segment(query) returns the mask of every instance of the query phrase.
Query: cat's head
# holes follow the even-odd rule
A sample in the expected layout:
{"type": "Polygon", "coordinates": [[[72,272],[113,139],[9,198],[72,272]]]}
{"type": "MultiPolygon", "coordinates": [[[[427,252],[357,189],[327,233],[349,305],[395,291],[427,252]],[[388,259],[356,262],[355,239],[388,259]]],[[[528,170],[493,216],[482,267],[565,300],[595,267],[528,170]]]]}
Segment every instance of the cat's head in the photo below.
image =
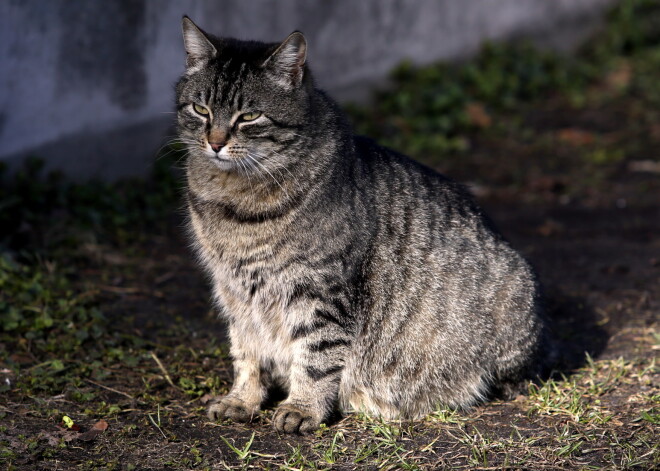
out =
{"type": "Polygon", "coordinates": [[[183,17],[183,38],[187,57],[185,73],[177,85],[177,107],[180,139],[187,145],[190,154],[196,158],[207,159],[222,170],[256,169],[274,155],[285,160],[286,148],[301,138],[299,131],[307,121],[310,94],[313,87],[311,76],[305,64],[307,47],[305,37],[299,32],[294,32],[279,45],[217,38],[204,33],[188,17],[183,17]]]}

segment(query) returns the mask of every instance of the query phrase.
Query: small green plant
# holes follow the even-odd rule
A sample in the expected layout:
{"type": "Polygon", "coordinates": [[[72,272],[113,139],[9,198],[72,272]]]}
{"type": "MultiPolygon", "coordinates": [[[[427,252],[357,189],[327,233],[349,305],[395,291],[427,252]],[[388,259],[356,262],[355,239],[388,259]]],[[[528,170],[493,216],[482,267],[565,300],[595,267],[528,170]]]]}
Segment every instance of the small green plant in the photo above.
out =
{"type": "Polygon", "coordinates": [[[656,425],[660,425],[660,408],[653,407],[651,409],[641,412],[641,418],[646,421],[652,424],[656,425]]]}
{"type": "Polygon", "coordinates": [[[301,445],[293,446],[288,444],[289,451],[287,455],[283,461],[283,466],[279,469],[294,470],[313,470],[318,469],[315,463],[311,461],[307,458],[303,452],[301,445]]]}
{"type": "Polygon", "coordinates": [[[167,441],[167,437],[163,431],[161,427],[160,405],[158,403],[157,408],[156,418],[155,420],[152,414],[147,414],[148,417],[151,422],[167,441]]]}
{"type": "Polygon", "coordinates": [[[337,457],[345,452],[347,448],[345,447],[341,447],[338,443],[344,441],[344,435],[341,431],[337,431],[334,435],[330,444],[322,453],[323,460],[329,464],[335,464],[337,461],[337,457]]]}
{"type": "Polygon", "coordinates": [[[441,423],[452,424],[459,424],[465,422],[467,418],[454,409],[449,409],[440,407],[430,415],[428,416],[428,420],[441,423]]]}
{"type": "Polygon", "coordinates": [[[240,460],[245,462],[245,464],[248,464],[252,457],[252,453],[250,450],[255,437],[255,433],[253,432],[249,440],[245,444],[243,448],[241,449],[237,447],[224,437],[221,436],[221,438],[226,445],[235,453],[240,460]]]}

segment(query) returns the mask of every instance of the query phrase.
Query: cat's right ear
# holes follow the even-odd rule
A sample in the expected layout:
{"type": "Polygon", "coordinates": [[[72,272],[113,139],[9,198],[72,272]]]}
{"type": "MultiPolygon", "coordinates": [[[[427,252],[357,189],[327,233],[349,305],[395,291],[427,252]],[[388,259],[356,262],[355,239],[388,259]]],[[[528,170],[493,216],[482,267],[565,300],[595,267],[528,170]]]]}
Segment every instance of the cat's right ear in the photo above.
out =
{"type": "Polygon", "coordinates": [[[187,59],[186,64],[189,69],[203,61],[206,62],[212,59],[216,56],[217,52],[216,48],[211,42],[203,31],[195,25],[191,19],[184,15],[182,21],[182,25],[184,45],[187,55],[187,59]]]}
{"type": "Polygon", "coordinates": [[[284,40],[280,45],[262,65],[278,83],[287,88],[298,87],[302,82],[305,71],[305,67],[307,50],[307,43],[303,34],[299,31],[295,31],[284,40]]]}

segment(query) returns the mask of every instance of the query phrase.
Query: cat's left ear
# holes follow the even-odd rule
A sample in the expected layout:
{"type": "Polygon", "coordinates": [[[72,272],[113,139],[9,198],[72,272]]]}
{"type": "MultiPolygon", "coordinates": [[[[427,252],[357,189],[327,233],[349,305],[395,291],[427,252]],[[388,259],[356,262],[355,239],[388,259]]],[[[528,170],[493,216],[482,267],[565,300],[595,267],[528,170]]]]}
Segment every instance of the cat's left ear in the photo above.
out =
{"type": "Polygon", "coordinates": [[[182,20],[183,39],[185,48],[187,55],[187,67],[192,68],[201,61],[208,61],[214,58],[217,54],[217,50],[202,30],[194,24],[192,20],[185,15],[182,20]]]}
{"type": "Polygon", "coordinates": [[[276,81],[287,88],[296,88],[302,83],[307,52],[307,43],[303,34],[299,31],[295,31],[285,39],[270,57],[264,62],[263,67],[267,69],[276,81]]]}

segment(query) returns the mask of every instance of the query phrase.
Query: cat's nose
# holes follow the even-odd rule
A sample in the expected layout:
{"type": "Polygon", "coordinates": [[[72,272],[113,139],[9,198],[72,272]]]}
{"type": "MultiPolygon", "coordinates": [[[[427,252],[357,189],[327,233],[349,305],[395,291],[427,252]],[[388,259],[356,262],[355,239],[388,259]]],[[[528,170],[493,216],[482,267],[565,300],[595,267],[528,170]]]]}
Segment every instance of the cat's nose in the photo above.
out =
{"type": "Polygon", "coordinates": [[[214,152],[218,152],[225,146],[226,142],[209,142],[209,144],[214,152]]]}

